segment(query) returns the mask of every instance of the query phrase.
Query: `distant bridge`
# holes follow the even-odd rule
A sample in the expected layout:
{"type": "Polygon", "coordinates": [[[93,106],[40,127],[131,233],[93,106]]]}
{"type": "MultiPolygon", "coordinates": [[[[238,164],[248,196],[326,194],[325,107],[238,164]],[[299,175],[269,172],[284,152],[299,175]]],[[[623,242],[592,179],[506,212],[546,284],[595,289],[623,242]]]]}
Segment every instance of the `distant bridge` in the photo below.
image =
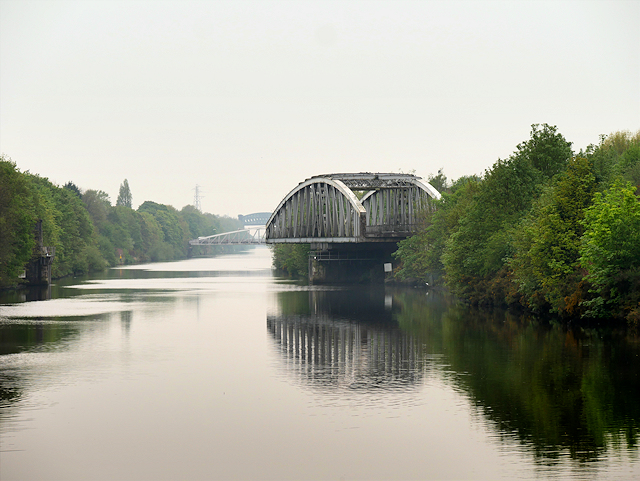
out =
{"type": "Polygon", "coordinates": [[[252,229],[245,229],[219,234],[199,238],[189,241],[189,244],[193,246],[198,245],[202,246],[213,245],[265,245],[265,230],[263,226],[262,228],[252,229]]]}
{"type": "Polygon", "coordinates": [[[227,245],[256,245],[265,244],[265,225],[271,215],[271,212],[261,212],[245,215],[238,215],[238,219],[246,226],[245,229],[202,237],[189,241],[190,246],[227,245]]]}
{"type": "Polygon", "coordinates": [[[440,199],[440,192],[417,176],[409,174],[379,173],[339,173],[313,177],[302,182],[285,197],[270,217],[266,225],[266,243],[323,243],[340,244],[345,243],[396,242],[417,232],[421,213],[432,207],[432,199],[440,199]],[[360,199],[356,192],[363,194],[360,199]]]}
{"type": "Polygon", "coordinates": [[[272,214],[271,212],[261,212],[245,215],[238,215],[238,219],[246,226],[264,226],[267,222],[272,214]]]}

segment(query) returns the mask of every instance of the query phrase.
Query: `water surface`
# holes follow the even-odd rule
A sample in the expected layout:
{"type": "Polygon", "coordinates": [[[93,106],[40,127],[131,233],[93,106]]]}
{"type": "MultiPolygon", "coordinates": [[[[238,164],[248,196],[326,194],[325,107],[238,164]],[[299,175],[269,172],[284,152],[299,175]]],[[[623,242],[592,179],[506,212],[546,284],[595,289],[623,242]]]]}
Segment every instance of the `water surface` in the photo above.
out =
{"type": "Polygon", "coordinates": [[[545,325],[501,311],[475,312],[431,291],[381,287],[305,286],[274,276],[268,249],[258,248],[247,253],[112,270],[102,277],[65,280],[52,287],[51,292],[7,294],[0,301],[0,479],[540,479],[632,479],[640,477],[638,451],[640,347],[636,337],[614,330],[567,329],[545,325]]]}

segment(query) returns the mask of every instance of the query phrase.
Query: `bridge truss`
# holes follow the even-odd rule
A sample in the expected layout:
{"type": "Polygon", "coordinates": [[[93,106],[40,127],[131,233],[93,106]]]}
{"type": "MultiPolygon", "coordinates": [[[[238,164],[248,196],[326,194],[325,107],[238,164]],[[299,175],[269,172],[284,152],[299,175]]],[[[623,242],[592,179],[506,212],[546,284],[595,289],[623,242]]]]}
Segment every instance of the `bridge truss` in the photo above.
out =
{"type": "Polygon", "coordinates": [[[421,214],[433,207],[433,199],[440,199],[438,191],[419,177],[409,174],[377,173],[324,174],[308,179],[301,183],[286,196],[268,220],[266,227],[266,243],[336,243],[389,242],[408,237],[417,231],[421,214]]]}

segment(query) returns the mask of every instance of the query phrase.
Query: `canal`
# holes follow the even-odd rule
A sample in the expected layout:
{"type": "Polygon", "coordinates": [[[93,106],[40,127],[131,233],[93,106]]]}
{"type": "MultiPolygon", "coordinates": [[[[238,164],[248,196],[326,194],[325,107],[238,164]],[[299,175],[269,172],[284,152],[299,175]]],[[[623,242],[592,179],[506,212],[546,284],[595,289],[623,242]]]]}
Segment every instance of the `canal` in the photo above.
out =
{"type": "Polygon", "coordinates": [[[638,436],[640,429],[640,345],[638,337],[619,329],[562,327],[500,310],[480,311],[458,305],[447,296],[418,289],[384,287],[308,286],[278,277],[271,270],[270,250],[260,247],[245,253],[108,270],[103,276],[60,280],[46,293],[4,293],[0,299],[0,480],[95,480],[296,479],[640,479],[638,436]]]}

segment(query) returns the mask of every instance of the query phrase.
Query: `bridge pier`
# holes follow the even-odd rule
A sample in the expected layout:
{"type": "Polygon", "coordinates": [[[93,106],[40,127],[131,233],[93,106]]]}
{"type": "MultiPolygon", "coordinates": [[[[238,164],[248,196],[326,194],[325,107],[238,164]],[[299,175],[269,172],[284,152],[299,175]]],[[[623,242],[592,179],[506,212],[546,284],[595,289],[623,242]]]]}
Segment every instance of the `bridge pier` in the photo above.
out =
{"type": "Polygon", "coordinates": [[[312,243],[309,258],[309,280],[311,284],[344,283],[383,283],[385,278],[385,264],[390,264],[395,267],[392,254],[397,248],[396,244],[370,242],[370,243],[347,244],[333,243],[312,243]]]}

